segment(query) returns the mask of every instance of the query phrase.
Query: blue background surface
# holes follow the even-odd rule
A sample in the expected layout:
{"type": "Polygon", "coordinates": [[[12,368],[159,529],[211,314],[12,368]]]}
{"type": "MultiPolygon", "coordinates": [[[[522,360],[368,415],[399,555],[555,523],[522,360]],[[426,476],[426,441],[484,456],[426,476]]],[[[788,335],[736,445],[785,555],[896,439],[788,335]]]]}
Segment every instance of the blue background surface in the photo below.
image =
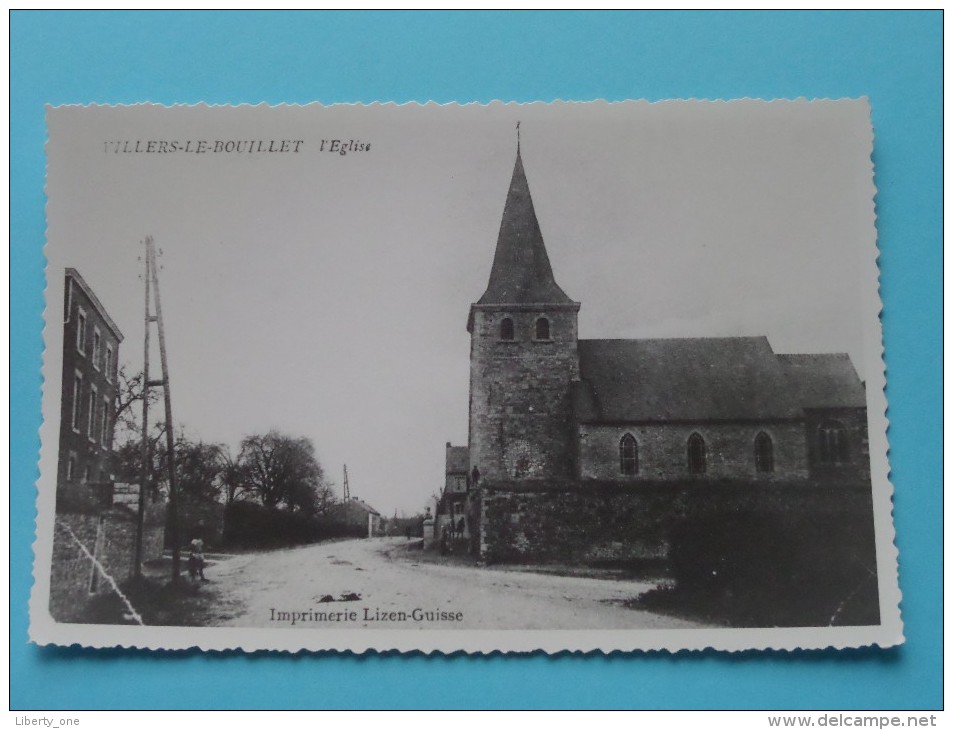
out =
{"type": "Polygon", "coordinates": [[[923,709],[940,707],[942,673],[941,290],[942,14],[938,12],[766,12],[579,14],[353,14],[133,12],[81,13],[17,11],[11,18],[11,709],[441,707],[664,708],[817,708],[923,709]],[[39,445],[44,259],[44,104],[161,102],[458,101],[649,98],[836,97],[870,96],[873,113],[883,316],[887,366],[892,474],[907,644],[896,649],[726,655],[712,653],[462,657],[164,653],[43,648],[27,644],[27,602],[31,585],[36,467],[39,445]]]}

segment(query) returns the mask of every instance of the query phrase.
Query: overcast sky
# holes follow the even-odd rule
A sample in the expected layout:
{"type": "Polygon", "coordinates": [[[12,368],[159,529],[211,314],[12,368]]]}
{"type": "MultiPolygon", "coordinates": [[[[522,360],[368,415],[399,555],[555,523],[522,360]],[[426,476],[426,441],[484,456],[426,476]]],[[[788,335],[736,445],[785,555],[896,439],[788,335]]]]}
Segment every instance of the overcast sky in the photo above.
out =
{"type": "Polygon", "coordinates": [[[47,345],[42,458],[55,460],[61,361],[63,270],[76,267],[125,334],[119,358],[134,370],[142,368],[142,238],[151,233],[162,252],[160,278],[175,420],[193,437],[237,447],[243,436],[275,429],[312,438],[327,473],[340,489],[342,465],[347,462],[352,492],[388,515],[399,509],[413,514],[443,483],[444,443],[466,444],[469,360],[468,309],[486,287],[515,153],[515,124],[521,120],[523,160],[557,283],[580,303],[581,338],[767,335],[776,352],[848,352],[862,378],[880,377],[869,110],[866,101],[802,102],[688,102],[477,106],[193,107],[60,108],[49,112],[47,345]],[[296,154],[116,154],[109,141],[264,140],[304,140],[296,154]],[[342,155],[320,151],[321,139],[370,142],[370,150],[342,155]]]}

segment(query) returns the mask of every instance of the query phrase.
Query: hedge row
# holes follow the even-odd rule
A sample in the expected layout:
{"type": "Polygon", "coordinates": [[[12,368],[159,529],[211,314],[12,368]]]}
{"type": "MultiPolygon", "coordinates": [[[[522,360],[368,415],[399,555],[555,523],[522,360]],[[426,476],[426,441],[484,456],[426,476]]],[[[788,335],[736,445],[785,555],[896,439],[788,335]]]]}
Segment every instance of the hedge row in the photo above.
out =
{"type": "Polygon", "coordinates": [[[670,547],[671,568],[682,603],[697,613],[738,626],[865,625],[880,623],[875,547],[872,514],[865,510],[849,509],[829,512],[794,512],[762,511],[688,514],[672,529],[670,547]]]}
{"type": "Polygon", "coordinates": [[[270,548],[312,543],[339,537],[362,537],[366,535],[366,527],[345,524],[322,517],[315,517],[296,512],[272,508],[249,502],[235,502],[225,507],[224,520],[224,542],[227,546],[245,548],[270,548]]]}

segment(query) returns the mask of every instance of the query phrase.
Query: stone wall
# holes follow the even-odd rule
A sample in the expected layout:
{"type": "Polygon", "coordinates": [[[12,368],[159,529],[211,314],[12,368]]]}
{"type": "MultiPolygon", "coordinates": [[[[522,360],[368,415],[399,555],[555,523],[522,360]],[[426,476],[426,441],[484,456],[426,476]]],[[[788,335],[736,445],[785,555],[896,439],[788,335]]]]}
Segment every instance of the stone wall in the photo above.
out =
{"type": "Polygon", "coordinates": [[[104,511],[100,514],[60,514],[56,516],[51,577],[50,611],[55,621],[82,621],[83,613],[90,600],[113,589],[95,569],[90,554],[101,564],[103,569],[120,585],[133,576],[136,521],[135,513],[120,507],[104,511]],[[77,544],[77,540],[85,547],[86,552],[77,544]]]}
{"type": "Polygon", "coordinates": [[[757,479],[763,481],[781,481],[807,478],[809,473],[804,425],[798,422],[752,423],[668,424],[629,426],[580,425],[579,430],[579,469],[581,479],[624,480],[634,482],[657,480],[757,479]],[[707,469],[704,474],[691,475],[688,468],[687,445],[691,433],[698,433],[705,440],[707,469]],[[621,475],[619,444],[626,432],[635,437],[638,447],[638,474],[621,475]],[[774,471],[769,473],[757,472],[754,445],[757,434],[762,431],[770,435],[773,445],[774,471]]]}
{"type": "MultiPolygon", "coordinates": [[[[135,544],[137,528],[137,506],[121,501],[128,495],[120,491],[121,495],[113,505],[99,510],[57,512],[53,546],[53,554],[50,584],[50,612],[55,620],[63,622],[82,621],[90,601],[113,590],[111,585],[94,566],[91,555],[112,578],[120,586],[135,575],[135,544]]],[[[163,552],[165,504],[161,502],[148,502],[144,518],[143,545],[143,562],[160,558],[163,552]]]]}
{"type": "Polygon", "coordinates": [[[144,518],[144,524],[142,554],[144,562],[160,559],[163,555],[166,527],[167,503],[159,501],[147,503],[144,518]]]}
{"type": "Polygon", "coordinates": [[[574,431],[570,398],[570,383],[579,376],[576,305],[557,307],[514,305],[510,308],[474,309],[471,345],[470,412],[470,465],[478,467],[482,478],[494,479],[570,477],[574,472],[574,431]],[[541,341],[534,339],[536,319],[545,315],[550,321],[550,340],[541,341]],[[500,340],[500,325],[505,316],[514,320],[514,340],[500,340]]]}
{"type": "Polygon", "coordinates": [[[562,484],[527,483],[487,486],[471,497],[473,516],[480,521],[478,552],[485,562],[556,563],[594,565],[633,565],[643,561],[662,561],[667,559],[671,530],[689,515],[728,514],[768,514],[779,516],[843,511],[872,515],[869,483],[844,483],[831,490],[831,484],[808,481],[754,484],[738,480],[703,484],[647,483],[632,485],[593,482],[568,488],[562,484]]]}
{"type": "Polygon", "coordinates": [[[70,535],[70,530],[91,554],[95,552],[98,539],[99,517],[95,515],[57,515],[54,531],[52,567],[50,579],[50,613],[56,621],[70,621],[79,619],[86,604],[94,594],[92,579],[93,563],[82,551],[70,535]]]}

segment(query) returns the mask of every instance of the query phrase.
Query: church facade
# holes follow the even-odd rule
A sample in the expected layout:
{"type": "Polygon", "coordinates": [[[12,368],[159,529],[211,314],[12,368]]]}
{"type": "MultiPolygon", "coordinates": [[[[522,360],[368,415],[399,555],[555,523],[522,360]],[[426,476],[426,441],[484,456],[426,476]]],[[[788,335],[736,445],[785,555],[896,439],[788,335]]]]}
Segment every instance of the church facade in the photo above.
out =
{"type": "Polygon", "coordinates": [[[578,337],[579,305],[556,284],[518,148],[487,289],[471,307],[466,327],[471,335],[466,517],[473,548],[485,557],[545,558],[559,552],[549,539],[555,532],[578,544],[576,554],[591,552],[601,542],[642,542],[638,527],[650,512],[656,534],[669,503],[690,498],[692,489],[722,485],[823,490],[837,483],[869,484],[865,387],[846,354],[777,354],[766,337],[589,340],[578,337]],[[603,511],[612,500],[611,515],[641,515],[609,530],[614,535],[580,535],[580,514],[603,511]]]}

